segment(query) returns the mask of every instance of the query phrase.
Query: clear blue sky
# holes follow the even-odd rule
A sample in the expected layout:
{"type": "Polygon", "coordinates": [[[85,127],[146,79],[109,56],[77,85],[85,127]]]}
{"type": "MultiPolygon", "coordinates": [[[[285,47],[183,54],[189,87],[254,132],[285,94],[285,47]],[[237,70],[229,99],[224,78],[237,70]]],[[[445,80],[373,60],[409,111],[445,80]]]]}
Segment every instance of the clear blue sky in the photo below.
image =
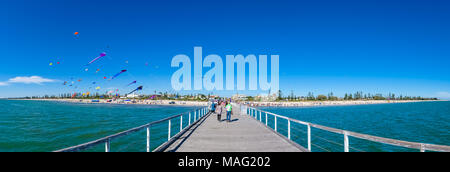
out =
{"type": "MultiPolygon", "coordinates": [[[[429,0],[397,0],[293,1],[274,1],[258,0],[241,2],[233,0],[221,1],[160,1],[70,0],[7,0],[0,3],[0,97],[53,94],[77,91],[74,87],[62,86],[63,81],[84,79],[76,84],[79,91],[84,91],[92,87],[101,86],[103,91],[108,88],[118,88],[123,93],[134,89],[125,85],[134,80],[144,87],[144,93],[151,93],[155,90],[160,91],[171,91],[170,76],[178,69],[169,67],[172,57],[178,54],[188,54],[193,61],[193,46],[202,46],[204,55],[217,54],[223,57],[228,54],[280,54],[280,89],[287,94],[293,90],[296,95],[306,95],[310,90],[317,94],[326,94],[331,91],[341,97],[345,92],[390,93],[418,96],[450,98],[450,2],[429,0]],[[31,83],[9,82],[20,77],[38,76],[58,82],[31,83]],[[87,73],[83,65],[106,50],[108,55],[91,66],[87,73]],[[112,81],[101,80],[105,76],[109,77],[123,69],[129,69],[127,73],[112,81]],[[55,63],[59,61],[59,65],[48,66],[50,62],[55,63]],[[72,34],[79,31],[78,39],[72,34]],[[95,73],[96,68],[101,68],[100,72],[95,73]]],[[[236,92],[216,91],[215,93],[227,96],[236,92]]],[[[247,94],[265,93],[256,91],[243,91],[247,94]]]]}

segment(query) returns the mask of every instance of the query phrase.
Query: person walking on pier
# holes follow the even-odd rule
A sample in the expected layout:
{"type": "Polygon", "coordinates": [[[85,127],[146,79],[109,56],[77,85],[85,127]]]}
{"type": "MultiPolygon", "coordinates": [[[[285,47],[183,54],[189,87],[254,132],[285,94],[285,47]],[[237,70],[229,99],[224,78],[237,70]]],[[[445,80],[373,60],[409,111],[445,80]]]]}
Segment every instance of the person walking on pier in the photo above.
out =
{"type": "Polygon", "coordinates": [[[227,112],[227,117],[226,117],[228,122],[231,122],[232,106],[229,102],[227,102],[225,107],[227,112]]]}
{"type": "Polygon", "coordinates": [[[214,100],[211,105],[211,110],[210,108],[211,113],[215,113],[216,109],[216,105],[217,106],[214,100]]]}
{"type": "Polygon", "coordinates": [[[222,101],[219,101],[216,109],[217,119],[220,123],[221,121],[221,115],[223,112],[223,110],[224,106],[222,101]]]}

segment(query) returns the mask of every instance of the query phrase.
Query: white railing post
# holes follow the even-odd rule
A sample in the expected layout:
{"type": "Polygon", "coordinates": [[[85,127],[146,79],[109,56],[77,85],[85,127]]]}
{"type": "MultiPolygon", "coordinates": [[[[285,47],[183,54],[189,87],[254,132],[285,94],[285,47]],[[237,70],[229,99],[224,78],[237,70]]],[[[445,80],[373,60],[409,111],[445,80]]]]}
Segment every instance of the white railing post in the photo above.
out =
{"type": "Polygon", "coordinates": [[[277,130],[277,116],[275,115],[274,114],[275,120],[274,119],[275,123],[274,128],[276,132],[277,130]]]}
{"type": "Polygon", "coordinates": [[[288,139],[291,140],[291,130],[290,123],[291,125],[289,118],[288,121],[288,139]]]}
{"type": "Polygon", "coordinates": [[[260,122],[262,122],[261,113],[262,113],[261,110],[259,114],[260,122]]]}
{"type": "Polygon", "coordinates": [[[344,131],[344,152],[349,152],[349,143],[347,131],[344,131]]]}
{"type": "Polygon", "coordinates": [[[168,140],[170,140],[171,134],[171,121],[169,118],[168,127],[168,140]]]}
{"type": "Polygon", "coordinates": [[[188,121],[190,127],[191,121],[191,113],[189,111],[189,120],[188,121]]]}
{"type": "Polygon", "coordinates": [[[420,152],[425,152],[425,146],[422,142],[420,145],[420,152]]]}
{"type": "Polygon", "coordinates": [[[265,113],[265,121],[266,127],[268,124],[268,115],[269,114],[265,113]]]}
{"type": "Polygon", "coordinates": [[[311,153],[311,128],[309,123],[307,126],[307,135],[308,145],[308,149],[311,153]]]}
{"type": "Polygon", "coordinates": [[[196,120],[196,118],[197,114],[196,116],[197,112],[196,110],[194,113],[194,123],[196,120]]]}
{"type": "Polygon", "coordinates": [[[110,139],[107,139],[106,143],[105,144],[105,152],[110,152],[110,139]]]}
{"type": "Polygon", "coordinates": [[[147,132],[147,147],[146,148],[147,152],[150,152],[150,126],[146,128],[147,132]]]}
{"type": "Polygon", "coordinates": [[[182,131],[183,127],[183,117],[181,114],[180,119],[180,133],[182,131]]]}

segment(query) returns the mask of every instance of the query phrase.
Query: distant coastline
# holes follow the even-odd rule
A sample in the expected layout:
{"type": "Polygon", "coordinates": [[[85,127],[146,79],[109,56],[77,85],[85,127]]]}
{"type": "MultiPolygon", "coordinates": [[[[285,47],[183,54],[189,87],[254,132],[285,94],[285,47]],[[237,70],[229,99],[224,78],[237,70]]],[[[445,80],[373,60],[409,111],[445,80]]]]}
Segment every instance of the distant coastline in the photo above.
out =
{"type": "Polygon", "coordinates": [[[262,106],[275,107],[303,107],[322,106],[337,106],[354,105],[358,105],[379,104],[401,103],[423,102],[424,102],[447,101],[445,100],[349,100],[331,101],[328,100],[324,101],[310,101],[288,102],[247,102],[246,104],[250,106],[258,107],[262,106]]]}
{"type": "MultiPolygon", "coordinates": [[[[325,106],[333,106],[356,105],[381,104],[398,103],[424,102],[445,101],[448,100],[349,100],[331,101],[327,100],[325,101],[302,101],[292,102],[274,101],[270,102],[268,101],[264,102],[252,101],[241,101],[240,103],[255,107],[264,107],[268,106],[273,107],[302,107],[325,106]]],[[[130,104],[153,105],[161,105],[196,106],[207,106],[209,102],[205,101],[193,101],[171,100],[159,100],[119,99],[114,100],[100,99],[9,99],[12,100],[53,101],[59,102],[82,103],[105,104],[130,104]]]]}
{"type": "Polygon", "coordinates": [[[103,104],[132,104],[153,105],[168,105],[187,106],[205,106],[209,105],[207,101],[191,101],[169,100],[143,100],[135,99],[137,100],[131,99],[118,99],[114,100],[102,99],[9,99],[12,100],[20,100],[41,101],[50,101],[61,102],[78,103],[82,103],[103,104]]]}

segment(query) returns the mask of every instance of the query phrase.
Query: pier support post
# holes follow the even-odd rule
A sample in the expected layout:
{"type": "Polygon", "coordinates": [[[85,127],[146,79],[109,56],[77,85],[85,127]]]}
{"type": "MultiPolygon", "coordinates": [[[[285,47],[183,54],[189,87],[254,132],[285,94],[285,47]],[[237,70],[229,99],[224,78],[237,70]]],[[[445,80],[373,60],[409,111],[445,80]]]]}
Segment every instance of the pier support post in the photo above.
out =
{"type": "Polygon", "coordinates": [[[275,123],[274,128],[276,132],[277,130],[277,116],[273,116],[275,117],[275,121],[274,119],[275,123]]]}
{"type": "Polygon", "coordinates": [[[180,133],[182,131],[183,127],[183,117],[181,114],[180,119],[180,133]]]}
{"type": "Polygon", "coordinates": [[[291,140],[291,128],[290,123],[291,125],[289,118],[288,121],[288,139],[291,140]]]}
{"type": "Polygon", "coordinates": [[[344,131],[344,152],[349,152],[349,144],[348,135],[347,131],[344,131]]]}
{"type": "Polygon", "coordinates": [[[308,149],[311,153],[311,127],[309,123],[307,126],[307,135],[308,145],[308,149]]]}
{"type": "Polygon", "coordinates": [[[105,144],[105,152],[110,152],[110,139],[107,139],[106,143],[105,144]]]}
{"type": "Polygon", "coordinates": [[[269,114],[265,113],[265,121],[266,127],[268,124],[268,115],[269,114]]]}
{"type": "Polygon", "coordinates": [[[150,126],[146,128],[147,132],[147,147],[146,148],[147,152],[150,152],[150,126]]]}
{"type": "Polygon", "coordinates": [[[170,140],[171,136],[171,120],[169,120],[168,125],[168,140],[170,140]]]}
{"type": "Polygon", "coordinates": [[[262,113],[261,110],[259,114],[260,122],[262,122],[261,113],[262,113]]]}

